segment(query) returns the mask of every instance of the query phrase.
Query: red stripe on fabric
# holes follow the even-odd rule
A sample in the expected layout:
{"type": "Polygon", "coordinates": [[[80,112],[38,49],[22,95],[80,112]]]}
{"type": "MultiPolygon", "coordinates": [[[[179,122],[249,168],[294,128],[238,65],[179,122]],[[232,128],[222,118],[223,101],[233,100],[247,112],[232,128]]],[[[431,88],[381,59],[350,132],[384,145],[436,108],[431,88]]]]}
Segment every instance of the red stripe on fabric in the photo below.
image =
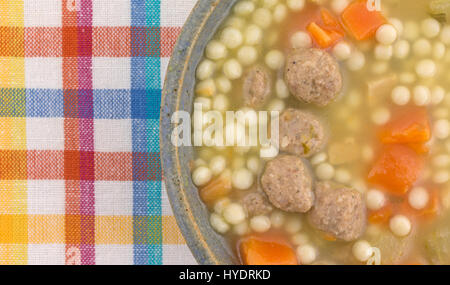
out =
{"type": "Polygon", "coordinates": [[[93,27],[93,57],[131,57],[131,27],[93,27]]]}
{"type": "Polygon", "coordinates": [[[62,28],[38,27],[26,27],[25,30],[25,57],[62,57],[62,28]]]}
{"type": "Polygon", "coordinates": [[[173,51],[174,46],[181,32],[181,27],[161,27],[161,57],[170,57],[173,51]]]}

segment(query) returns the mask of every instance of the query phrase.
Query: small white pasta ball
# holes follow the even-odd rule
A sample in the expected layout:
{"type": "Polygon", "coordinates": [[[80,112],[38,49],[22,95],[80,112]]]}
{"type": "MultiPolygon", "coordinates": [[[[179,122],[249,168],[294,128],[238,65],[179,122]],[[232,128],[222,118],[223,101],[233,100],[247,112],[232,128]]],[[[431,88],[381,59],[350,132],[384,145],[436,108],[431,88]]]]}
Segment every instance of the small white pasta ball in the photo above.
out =
{"type": "Polygon", "coordinates": [[[450,173],[446,170],[441,170],[437,172],[433,175],[433,182],[437,184],[443,184],[447,183],[450,179],[450,173]]]}
{"type": "Polygon", "coordinates": [[[210,162],[209,167],[214,175],[218,175],[224,171],[226,167],[226,159],[225,157],[221,155],[216,155],[218,156],[213,157],[210,162]]]}
{"type": "Polygon", "coordinates": [[[450,46],[450,25],[446,25],[442,30],[440,36],[440,38],[441,42],[448,46],[450,46]]]}
{"type": "Polygon", "coordinates": [[[288,12],[288,10],[285,5],[281,4],[278,4],[274,9],[273,14],[273,18],[276,23],[280,23],[286,19],[288,12]]]}
{"type": "Polygon", "coordinates": [[[216,86],[219,91],[223,93],[227,93],[231,91],[232,87],[232,85],[229,79],[223,76],[219,77],[215,80],[216,86]]]}
{"type": "Polygon", "coordinates": [[[439,155],[432,159],[434,160],[432,161],[434,166],[442,168],[447,167],[450,165],[450,155],[444,154],[440,154],[442,155],[439,155]]]}
{"type": "Polygon", "coordinates": [[[226,61],[223,66],[223,72],[228,79],[234,80],[239,78],[242,76],[242,72],[243,72],[241,64],[236,60],[235,59],[231,59],[227,61],[226,61]]]}
{"type": "Polygon", "coordinates": [[[227,27],[222,31],[221,36],[220,38],[222,43],[227,47],[231,49],[234,49],[240,46],[243,42],[243,36],[241,32],[237,29],[232,27],[227,27]]]}
{"type": "Polygon", "coordinates": [[[333,166],[331,164],[327,163],[322,163],[318,165],[315,172],[318,179],[323,180],[332,180],[335,174],[335,170],[333,166]]]}
{"type": "Polygon", "coordinates": [[[335,171],[335,180],[340,183],[345,184],[350,182],[351,180],[351,176],[350,172],[346,169],[344,169],[340,168],[335,171]]]}
{"type": "Polygon", "coordinates": [[[274,99],[268,103],[267,108],[268,111],[275,111],[282,112],[285,108],[285,104],[283,100],[278,99],[274,99]]]}
{"type": "Polygon", "coordinates": [[[309,34],[303,31],[298,31],[291,36],[290,41],[292,47],[295,48],[307,48],[311,47],[312,43],[312,40],[309,34]]]}
{"type": "Polygon", "coordinates": [[[219,94],[215,96],[213,100],[213,109],[218,111],[223,112],[227,111],[229,106],[229,101],[228,97],[222,94],[219,94]]]}
{"type": "Polygon", "coordinates": [[[240,16],[246,16],[251,14],[255,9],[255,4],[251,1],[240,1],[235,5],[234,10],[235,13],[240,16]]]}
{"type": "Polygon", "coordinates": [[[354,257],[359,261],[362,262],[366,262],[373,254],[373,250],[369,242],[368,242],[364,240],[360,240],[356,242],[355,242],[352,248],[352,252],[354,257]]]}
{"type": "Polygon", "coordinates": [[[346,60],[350,58],[352,51],[351,47],[348,43],[344,42],[338,42],[333,49],[333,55],[339,60],[346,60]]]}
{"type": "Polygon", "coordinates": [[[374,53],[375,53],[375,58],[379,60],[390,60],[393,54],[393,49],[392,45],[387,45],[379,44],[377,45],[376,45],[374,53]]]}
{"type": "Polygon", "coordinates": [[[416,66],[416,72],[420,78],[430,78],[436,75],[436,63],[432,60],[428,59],[424,59],[424,60],[419,61],[417,65],[416,66]]]}
{"type": "Polygon", "coordinates": [[[270,218],[272,226],[276,228],[280,228],[284,224],[285,220],[285,216],[283,212],[279,211],[275,211],[271,213],[270,218]]]}
{"type": "Polygon", "coordinates": [[[192,176],[193,183],[197,186],[202,186],[206,184],[211,180],[212,176],[212,172],[209,168],[204,166],[200,166],[193,171],[192,176]]]}
{"type": "Polygon", "coordinates": [[[384,45],[390,45],[396,41],[397,37],[397,31],[393,25],[389,24],[383,24],[377,29],[376,34],[376,40],[380,43],[384,45]]]}
{"type": "Polygon", "coordinates": [[[265,62],[268,67],[273,70],[278,70],[284,66],[285,60],[284,54],[281,51],[277,50],[272,50],[268,52],[265,57],[265,62]]]}
{"type": "Polygon", "coordinates": [[[368,191],[366,197],[366,204],[368,209],[373,210],[378,210],[382,208],[385,204],[386,201],[385,196],[381,191],[373,189],[368,191]]]}
{"type": "Polygon", "coordinates": [[[210,223],[214,230],[222,234],[227,232],[230,228],[230,227],[226,221],[219,215],[215,213],[212,213],[210,217],[210,223]]]}
{"type": "Polygon", "coordinates": [[[248,233],[249,229],[247,222],[244,221],[244,222],[238,224],[233,227],[233,229],[234,233],[240,236],[242,236],[248,233]]]}
{"type": "Polygon", "coordinates": [[[356,51],[358,52],[354,52],[350,58],[346,61],[347,65],[348,68],[352,71],[356,71],[361,70],[364,66],[366,61],[365,58],[364,54],[362,52],[356,51]]]}
{"type": "Polygon", "coordinates": [[[410,99],[411,96],[410,91],[406,86],[398,86],[394,88],[391,95],[391,98],[395,105],[403,106],[409,103],[410,99]]]}
{"type": "Polygon", "coordinates": [[[255,156],[252,156],[248,158],[246,165],[249,170],[255,174],[258,174],[260,170],[261,166],[260,160],[259,158],[255,156]]]}
{"type": "Polygon", "coordinates": [[[302,229],[302,223],[299,217],[291,217],[287,219],[284,226],[286,231],[291,234],[294,234],[298,232],[302,229]]]}
{"type": "Polygon", "coordinates": [[[194,104],[201,104],[201,107],[203,111],[207,111],[211,109],[211,100],[210,98],[202,97],[196,97],[194,101],[195,101],[194,104]]]}
{"type": "Polygon", "coordinates": [[[391,232],[397,236],[402,237],[408,236],[411,231],[412,226],[410,221],[406,216],[402,215],[397,215],[390,219],[389,225],[391,232]]]}
{"type": "Polygon", "coordinates": [[[425,208],[428,203],[429,199],[429,195],[427,190],[425,188],[421,187],[415,187],[409,192],[408,197],[408,202],[413,209],[420,210],[424,208],[425,208]]]}
{"type": "Polygon", "coordinates": [[[402,21],[396,18],[390,18],[389,21],[394,27],[396,29],[397,33],[398,36],[402,34],[404,29],[402,21]]]}
{"type": "Polygon", "coordinates": [[[199,80],[205,80],[211,77],[213,74],[215,70],[215,66],[214,62],[205,59],[199,64],[197,70],[196,75],[199,80]]]}
{"type": "Polygon", "coordinates": [[[255,216],[250,219],[250,228],[254,231],[260,233],[261,233],[265,232],[269,230],[271,226],[271,221],[269,217],[262,215],[258,216],[255,216]]]}
{"type": "Polygon", "coordinates": [[[263,35],[263,33],[260,27],[256,25],[249,25],[246,29],[244,33],[245,35],[245,43],[248,45],[256,45],[260,43],[262,39],[263,35]]]}
{"type": "Polygon", "coordinates": [[[443,119],[436,121],[434,124],[433,130],[434,132],[433,133],[436,138],[443,140],[448,138],[450,134],[450,125],[449,121],[445,119],[443,119]]]}
{"type": "Polygon", "coordinates": [[[307,235],[303,233],[297,233],[292,236],[292,243],[295,245],[304,245],[308,243],[309,241],[309,239],[307,235]]]}
{"type": "Polygon", "coordinates": [[[270,11],[268,9],[264,8],[258,8],[258,9],[254,11],[252,18],[252,19],[254,23],[262,28],[267,28],[271,25],[272,21],[272,15],[270,11]]]}
{"type": "Polygon", "coordinates": [[[310,163],[313,165],[317,165],[326,161],[328,157],[326,153],[324,152],[322,152],[315,155],[311,158],[310,163]]]}
{"type": "Polygon", "coordinates": [[[313,246],[309,245],[302,245],[297,248],[297,256],[301,264],[308,265],[313,263],[316,259],[317,255],[316,250],[313,246]]]}
{"type": "Polygon", "coordinates": [[[410,50],[410,45],[408,41],[404,40],[400,40],[394,44],[394,48],[393,53],[395,57],[400,59],[404,59],[409,56],[410,50]]]}
{"type": "Polygon", "coordinates": [[[432,18],[430,18],[423,20],[421,23],[421,28],[422,32],[425,36],[429,38],[433,38],[439,35],[440,31],[440,24],[437,20],[432,18]]]}
{"type": "Polygon", "coordinates": [[[289,97],[290,93],[288,88],[284,80],[282,79],[278,79],[276,82],[275,86],[276,94],[280,99],[285,99],[289,97]]]}
{"type": "Polygon", "coordinates": [[[304,8],[305,4],[305,0],[287,0],[287,6],[293,11],[300,11],[304,8]]]}
{"type": "Polygon", "coordinates": [[[331,3],[331,8],[335,14],[341,14],[349,4],[349,0],[333,0],[331,3]]]}
{"type": "Polygon", "coordinates": [[[434,42],[432,54],[434,59],[440,60],[441,59],[445,56],[446,49],[445,45],[441,42],[436,42],[435,44],[434,42]]]}
{"type": "Polygon", "coordinates": [[[383,125],[387,123],[390,119],[391,115],[389,110],[387,108],[381,107],[374,111],[371,117],[372,118],[372,122],[377,125],[383,125]]]}
{"type": "Polygon", "coordinates": [[[446,92],[445,93],[445,89],[440,86],[434,86],[431,93],[431,103],[434,105],[438,105],[444,100],[446,92]]]}
{"type": "Polygon", "coordinates": [[[425,106],[429,104],[431,99],[431,93],[428,87],[421,85],[417,86],[416,86],[413,91],[413,97],[414,103],[418,106],[425,106]]]}
{"type": "Polygon", "coordinates": [[[230,17],[225,23],[225,26],[228,27],[237,28],[235,29],[241,30],[243,29],[246,23],[246,22],[243,18],[235,16],[232,16],[234,17],[230,17]]]}
{"type": "Polygon", "coordinates": [[[422,38],[420,39],[419,39],[413,43],[413,51],[415,55],[422,57],[431,54],[432,48],[432,46],[429,40],[422,38]]]}
{"type": "Polygon", "coordinates": [[[234,188],[241,190],[246,190],[250,188],[253,184],[254,180],[253,173],[247,169],[245,168],[241,168],[234,171],[233,170],[232,179],[232,184],[234,188]]]}
{"type": "Polygon", "coordinates": [[[412,21],[407,21],[409,22],[405,22],[404,27],[403,35],[406,39],[411,40],[416,40],[420,33],[420,30],[418,24],[412,21]]]}
{"type": "Polygon", "coordinates": [[[236,225],[242,222],[246,219],[246,215],[243,206],[237,203],[230,203],[232,204],[227,205],[223,211],[223,216],[226,222],[230,223],[228,224],[236,225]]]}
{"type": "Polygon", "coordinates": [[[212,60],[217,60],[225,58],[227,54],[227,49],[225,45],[219,41],[215,40],[213,40],[207,45],[206,50],[206,57],[207,57],[212,60]]]}
{"type": "Polygon", "coordinates": [[[215,203],[213,208],[215,213],[222,215],[223,211],[227,205],[228,206],[231,202],[231,200],[229,198],[225,197],[220,199],[216,202],[215,203]]]}
{"type": "Polygon", "coordinates": [[[363,160],[367,162],[367,161],[371,161],[374,157],[374,151],[372,147],[368,145],[364,145],[366,146],[363,146],[361,153],[363,160]]]}
{"type": "Polygon", "coordinates": [[[243,66],[248,66],[252,64],[257,60],[258,56],[258,51],[252,46],[244,46],[240,48],[237,54],[237,57],[240,62],[243,66]]]}

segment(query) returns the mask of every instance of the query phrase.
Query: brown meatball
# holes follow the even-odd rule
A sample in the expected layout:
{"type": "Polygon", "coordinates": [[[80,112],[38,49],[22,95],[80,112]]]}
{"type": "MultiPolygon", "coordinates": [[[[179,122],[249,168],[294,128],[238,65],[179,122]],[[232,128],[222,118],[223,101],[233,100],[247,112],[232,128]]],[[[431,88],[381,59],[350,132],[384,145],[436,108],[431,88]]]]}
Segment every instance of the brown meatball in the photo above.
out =
{"type": "Polygon", "coordinates": [[[257,192],[253,192],[248,194],[242,198],[242,203],[248,214],[250,216],[264,215],[270,213],[273,209],[272,205],[270,203],[264,193],[257,192]]]}
{"type": "Polygon", "coordinates": [[[364,233],[366,224],[366,212],[365,205],[362,194],[355,190],[341,186],[332,184],[328,182],[317,183],[315,191],[316,199],[315,204],[308,217],[311,225],[317,229],[322,231],[344,241],[351,241],[357,239],[364,233]]]}
{"type": "Polygon", "coordinates": [[[280,155],[273,160],[267,163],[266,167],[261,179],[261,184],[264,191],[267,195],[271,203],[276,207],[285,211],[305,213],[313,206],[314,200],[314,194],[312,190],[313,183],[310,171],[305,165],[302,159],[299,157],[291,155],[280,155]]]}
{"type": "Polygon", "coordinates": [[[243,87],[243,95],[245,107],[246,106],[254,108],[259,108],[263,106],[266,102],[270,95],[271,89],[271,80],[269,71],[265,68],[258,65],[250,69],[245,76],[243,87]]]}
{"type": "Polygon", "coordinates": [[[285,70],[285,80],[290,91],[297,99],[302,100],[308,103],[313,103],[319,106],[326,106],[338,96],[343,86],[342,76],[339,69],[339,65],[333,57],[326,52],[319,49],[311,48],[307,49],[293,49],[288,55],[285,70]]]}
{"type": "Polygon", "coordinates": [[[286,109],[280,117],[279,130],[280,150],[306,157],[310,156],[319,151],[324,146],[326,141],[324,128],[318,118],[313,114],[303,111],[295,109],[286,109]]]}

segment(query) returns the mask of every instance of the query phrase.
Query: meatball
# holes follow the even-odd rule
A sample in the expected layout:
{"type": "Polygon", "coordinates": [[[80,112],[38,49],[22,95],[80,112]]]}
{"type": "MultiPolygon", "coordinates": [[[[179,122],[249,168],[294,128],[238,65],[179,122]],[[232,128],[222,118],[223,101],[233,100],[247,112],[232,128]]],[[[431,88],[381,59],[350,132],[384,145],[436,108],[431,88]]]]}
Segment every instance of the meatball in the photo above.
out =
{"type": "Polygon", "coordinates": [[[261,178],[261,184],[264,191],[267,195],[271,203],[276,207],[282,210],[290,212],[297,212],[304,213],[310,210],[314,202],[314,194],[312,190],[313,182],[310,171],[309,170],[300,157],[289,155],[280,155],[273,160],[268,162],[261,178]]]}
{"type": "Polygon", "coordinates": [[[270,203],[264,193],[258,192],[253,192],[246,195],[242,198],[242,203],[248,214],[250,216],[264,215],[270,213],[273,209],[272,205],[270,203]]]}
{"type": "Polygon", "coordinates": [[[305,157],[311,156],[319,151],[324,146],[326,141],[324,128],[318,118],[314,115],[310,113],[295,109],[286,109],[280,117],[279,129],[280,149],[283,151],[305,157]]]}
{"type": "Polygon", "coordinates": [[[290,91],[297,99],[320,106],[326,106],[338,96],[342,88],[343,84],[342,76],[340,72],[338,64],[334,58],[326,52],[319,49],[311,48],[307,49],[293,49],[288,55],[285,70],[285,80],[290,91]]]}
{"type": "Polygon", "coordinates": [[[255,108],[259,108],[263,106],[266,102],[270,95],[271,89],[271,80],[269,71],[265,67],[259,66],[255,66],[248,71],[244,79],[243,90],[244,104],[249,107],[255,108]]]}
{"type": "Polygon", "coordinates": [[[366,210],[362,194],[355,190],[341,186],[332,184],[328,182],[317,183],[315,190],[316,199],[315,204],[308,216],[310,224],[315,228],[344,241],[351,241],[357,239],[364,233],[366,224],[366,210]]]}

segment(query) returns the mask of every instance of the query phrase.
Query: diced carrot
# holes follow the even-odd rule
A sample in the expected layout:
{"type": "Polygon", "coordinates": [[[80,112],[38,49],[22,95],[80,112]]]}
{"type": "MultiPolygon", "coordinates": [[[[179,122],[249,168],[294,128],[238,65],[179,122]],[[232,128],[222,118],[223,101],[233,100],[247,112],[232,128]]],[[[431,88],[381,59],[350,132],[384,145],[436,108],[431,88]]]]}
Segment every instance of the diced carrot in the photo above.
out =
{"type": "Polygon", "coordinates": [[[367,7],[367,1],[353,1],[344,11],[341,16],[344,24],[350,33],[358,40],[364,40],[372,38],[376,32],[379,27],[387,22],[384,16],[378,11],[369,11],[367,7]]]}
{"type": "Polygon", "coordinates": [[[423,158],[410,148],[404,145],[392,144],[394,145],[387,145],[384,147],[380,156],[375,162],[368,176],[368,181],[373,184],[380,186],[392,194],[397,195],[401,195],[405,194],[418,178],[423,167],[423,158]]]}
{"type": "Polygon", "coordinates": [[[232,188],[230,176],[224,174],[214,179],[209,183],[205,186],[199,189],[199,193],[201,198],[205,204],[209,205],[221,198],[227,195],[231,192],[232,188]]]}
{"type": "Polygon", "coordinates": [[[345,35],[345,32],[342,26],[337,18],[328,10],[324,8],[323,8],[320,10],[322,21],[324,25],[327,29],[332,29],[342,35],[345,35]]]}
{"type": "Polygon", "coordinates": [[[335,31],[331,30],[326,30],[321,27],[314,22],[311,22],[307,27],[308,32],[310,33],[312,37],[319,46],[320,47],[324,49],[332,46],[339,40],[343,37],[342,35],[335,31]]]}
{"type": "Polygon", "coordinates": [[[246,265],[297,265],[298,263],[294,249],[289,244],[286,240],[280,237],[258,236],[251,236],[249,237],[245,237],[239,244],[239,250],[242,263],[246,265]]]}
{"type": "Polygon", "coordinates": [[[393,213],[393,208],[392,203],[388,202],[385,206],[378,210],[374,211],[370,211],[369,214],[368,219],[371,224],[387,224],[389,220],[393,213]]]}
{"type": "Polygon", "coordinates": [[[407,145],[412,149],[418,154],[425,154],[429,153],[429,149],[427,145],[422,143],[412,143],[407,145]]]}
{"type": "Polygon", "coordinates": [[[426,109],[422,108],[408,108],[407,110],[402,112],[390,122],[383,127],[380,133],[380,139],[382,143],[390,144],[395,143],[418,144],[422,144],[430,140],[431,134],[430,125],[426,109]]]}

